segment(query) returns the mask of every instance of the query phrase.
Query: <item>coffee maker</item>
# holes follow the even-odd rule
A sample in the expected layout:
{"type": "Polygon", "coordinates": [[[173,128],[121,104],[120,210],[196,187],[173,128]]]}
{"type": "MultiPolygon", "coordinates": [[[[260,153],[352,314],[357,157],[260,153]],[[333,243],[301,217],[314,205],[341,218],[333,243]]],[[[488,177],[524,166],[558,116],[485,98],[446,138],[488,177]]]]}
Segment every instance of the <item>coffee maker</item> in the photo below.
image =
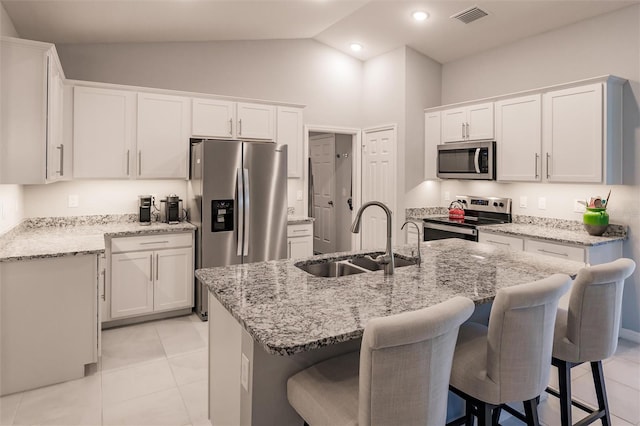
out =
{"type": "Polygon", "coordinates": [[[161,221],[170,224],[175,224],[179,223],[182,219],[182,200],[175,194],[171,194],[161,201],[160,216],[161,214],[161,221]]]}
{"type": "Polygon", "coordinates": [[[137,198],[139,198],[139,223],[142,225],[151,225],[151,219],[152,195],[141,195],[137,198]]]}

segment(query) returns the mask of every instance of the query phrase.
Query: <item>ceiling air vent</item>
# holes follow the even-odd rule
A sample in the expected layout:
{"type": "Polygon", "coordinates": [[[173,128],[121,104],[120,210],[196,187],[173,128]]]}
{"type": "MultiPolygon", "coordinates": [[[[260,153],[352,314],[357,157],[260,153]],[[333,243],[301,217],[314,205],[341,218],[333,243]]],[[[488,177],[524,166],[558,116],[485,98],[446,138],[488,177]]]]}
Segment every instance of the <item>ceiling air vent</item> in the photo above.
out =
{"type": "Polygon", "coordinates": [[[489,14],[476,6],[467,9],[463,11],[453,15],[449,18],[456,19],[464,23],[468,24],[481,18],[489,14]]]}

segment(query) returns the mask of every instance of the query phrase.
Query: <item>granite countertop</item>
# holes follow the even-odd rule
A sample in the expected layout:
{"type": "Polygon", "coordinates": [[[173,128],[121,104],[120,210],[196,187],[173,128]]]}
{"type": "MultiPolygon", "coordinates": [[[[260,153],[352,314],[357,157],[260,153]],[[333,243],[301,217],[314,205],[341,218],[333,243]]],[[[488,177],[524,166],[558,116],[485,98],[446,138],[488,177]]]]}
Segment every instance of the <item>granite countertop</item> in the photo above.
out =
{"type": "Polygon", "coordinates": [[[505,223],[507,224],[488,225],[484,225],[479,228],[481,232],[531,238],[547,241],[554,243],[563,243],[582,246],[595,246],[607,244],[626,239],[626,230],[620,230],[610,225],[610,229],[602,236],[591,236],[583,229],[565,229],[541,225],[522,223],[505,223]]]}
{"type": "MultiPolygon", "coordinates": [[[[270,354],[288,355],[359,338],[369,319],[418,309],[436,304],[458,295],[469,297],[478,304],[492,300],[498,289],[543,278],[555,273],[575,274],[582,267],[581,263],[523,252],[509,251],[492,246],[459,239],[450,239],[427,242],[422,245],[422,266],[396,267],[394,276],[384,276],[383,271],[371,272],[337,278],[321,278],[313,276],[296,267],[296,263],[316,263],[323,260],[340,258],[355,253],[337,253],[312,257],[307,260],[283,260],[196,270],[196,276],[262,347],[270,354]]],[[[395,252],[409,257],[414,245],[398,247],[395,252]]]]}
{"type": "Polygon", "coordinates": [[[303,216],[288,215],[287,220],[288,225],[302,224],[311,223],[315,220],[315,218],[303,216]]]}
{"type": "Polygon", "coordinates": [[[187,222],[183,222],[173,225],[155,222],[147,226],[140,225],[135,219],[135,215],[103,215],[93,216],[62,218],[33,218],[27,220],[6,234],[0,237],[0,262],[22,260],[101,253],[105,251],[105,238],[160,233],[196,230],[195,226],[187,222]]]}

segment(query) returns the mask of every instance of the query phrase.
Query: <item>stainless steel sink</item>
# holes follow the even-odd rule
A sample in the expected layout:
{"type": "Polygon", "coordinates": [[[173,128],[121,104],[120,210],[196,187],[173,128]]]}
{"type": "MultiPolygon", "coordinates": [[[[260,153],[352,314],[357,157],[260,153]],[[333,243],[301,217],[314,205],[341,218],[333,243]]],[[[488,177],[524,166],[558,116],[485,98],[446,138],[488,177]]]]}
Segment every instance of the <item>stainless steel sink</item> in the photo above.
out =
{"type": "Polygon", "coordinates": [[[296,265],[299,268],[317,277],[338,277],[368,272],[367,270],[357,266],[358,265],[351,264],[346,261],[329,261],[331,262],[296,265]]]}
{"type": "MultiPolygon", "coordinates": [[[[384,270],[384,265],[376,263],[375,261],[368,257],[354,257],[349,260],[349,262],[360,267],[367,269],[371,271],[384,270]]],[[[417,260],[394,254],[394,267],[400,267],[415,265],[417,260]]],[[[370,255],[370,256],[375,258],[379,253],[375,253],[370,255]]]]}

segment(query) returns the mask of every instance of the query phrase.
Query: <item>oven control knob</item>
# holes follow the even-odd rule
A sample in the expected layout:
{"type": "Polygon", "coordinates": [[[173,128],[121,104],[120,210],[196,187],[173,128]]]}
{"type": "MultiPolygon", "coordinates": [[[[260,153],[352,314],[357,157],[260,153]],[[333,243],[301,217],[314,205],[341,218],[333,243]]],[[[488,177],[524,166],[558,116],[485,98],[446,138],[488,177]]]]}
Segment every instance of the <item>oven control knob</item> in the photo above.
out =
{"type": "Polygon", "coordinates": [[[499,205],[500,207],[504,207],[504,203],[500,202],[499,205]]]}
{"type": "Polygon", "coordinates": [[[459,200],[461,203],[465,204],[468,202],[465,200],[459,200]]]}
{"type": "Polygon", "coordinates": [[[494,207],[497,207],[498,205],[497,201],[496,203],[495,201],[493,204],[494,207]]]}

